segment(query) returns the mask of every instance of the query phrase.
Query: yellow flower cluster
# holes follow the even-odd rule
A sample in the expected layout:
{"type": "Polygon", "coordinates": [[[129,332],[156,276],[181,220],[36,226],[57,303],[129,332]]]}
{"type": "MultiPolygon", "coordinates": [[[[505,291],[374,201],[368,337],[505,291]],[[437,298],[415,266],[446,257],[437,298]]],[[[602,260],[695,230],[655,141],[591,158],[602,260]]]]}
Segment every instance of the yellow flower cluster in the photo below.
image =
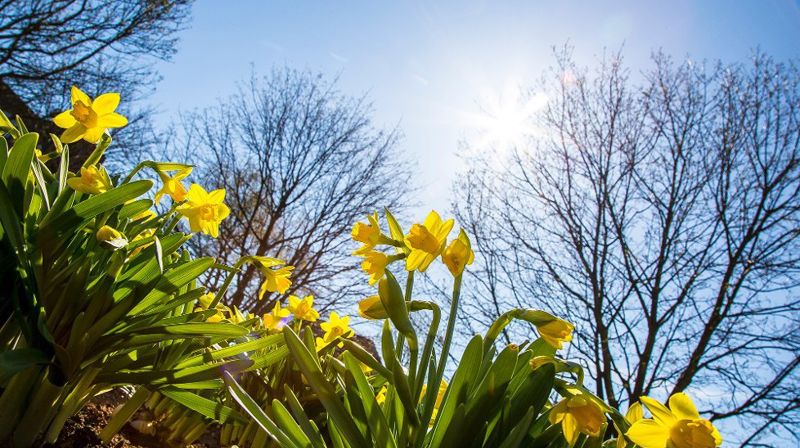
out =
{"type": "MultiPolygon", "coordinates": [[[[381,228],[377,212],[367,216],[367,222],[355,222],[351,235],[353,240],[362,244],[353,254],[363,258],[361,268],[369,277],[369,285],[375,285],[384,277],[386,268],[392,262],[405,259],[405,267],[407,271],[425,272],[433,261],[440,257],[443,263],[454,277],[461,276],[466,266],[472,264],[474,257],[469,238],[463,230],[447,245],[447,239],[454,225],[454,219],[443,220],[436,211],[431,211],[422,223],[413,224],[408,233],[404,235],[397,230],[393,231],[391,236],[384,234],[381,228]],[[375,248],[380,244],[395,246],[397,254],[389,255],[375,248]]],[[[374,319],[386,318],[377,296],[372,296],[359,303],[359,313],[362,317],[374,319]]],[[[387,211],[387,219],[395,220],[387,211]]]]}
{"type": "MultiPolygon", "coordinates": [[[[173,176],[161,169],[156,170],[164,185],[155,195],[155,202],[159,203],[163,196],[168,195],[179,205],[176,210],[188,220],[191,231],[204,233],[216,238],[219,233],[219,224],[230,215],[230,209],[224,204],[225,190],[221,189],[208,192],[198,184],[192,184],[187,191],[181,181],[191,173],[192,167],[180,167],[173,176]]],[[[97,143],[108,128],[124,127],[127,123],[127,118],[115,112],[120,100],[119,93],[105,93],[93,100],[77,87],[73,86],[71,93],[72,108],[59,114],[53,119],[56,125],[66,129],[61,136],[62,143],[72,143],[82,139],[91,143],[97,143]]],[[[67,182],[72,189],[85,194],[100,194],[112,189],[113,185],[106,171],[102,166],[91,165],[81,168],[79,176],[70,177],[67,182]]]]}
{"type": "MultiPolygon", "coordinates": [[[[283,307],[280,300],[276,301],[271,311],[262,316],[264,328],[271,331],[277,331],[292,319],[296,322],[315,322],[320,319],[320,314],[314,307],[314,298],[311,294],[301,298],[291,294],[288,298],[288,307],[283,307]]],[[[262,285],[260,293],[260,299],[267,292],[285,293],[291,284],[290,276],[293,266],[286,266],[284,261],[278,259],[265,257],[250,257],[265,275],[265,280],[262,285]]],[[[324,333],[322,337],[316,337],[316,351],[321,350],[341,338],[349,337],[355,333],[349,326],[349,316],[340,317],[336,312],[332,312],[327,322],[321,322],[320,327],[324,333]]]]}
{"type": "MultiPolygon", "coordinates": [[[[238,324],[254,318],[249,312],[243,312],[234,306],[233,308],[228,307],[220,303],[218,303],[213,309],[217,312],[205,320],[212,323],[227,320],[234,324],[238,324]]],[[[199,312],[210,309],[211,303],[215,300],[215,295],[213,292],[209,292],[198,298],[198,305],[194,311],[199,312]]]]}
{"type": "Polygon", "coordinates": [[[384,234],[381,229],[377,213],[367,216],[367,222],[358,222],[354,224],[351,235],[354,240],[363,245],[353,253],[365,259],[360,266],[370,277],[370,284],[374,285],[383,277],[386,266],[396,260],[405,259],[406,270],[424,272],[435,259],[441,256],[443,262],[454,277],[461,275],[465,267],[473,262],[474,256],[468,236],[463,231],[446,246],[447,238],[454,224],[454,220],[450,219],[444,221],[436,211],[431,211],[422,224],[416,223],[411,226],[409,233],[403,236],[395,235],[396,239],[384,234]],[[390,256],[375,249],[379,243],[399,247],[398,254],[390,256]]]}

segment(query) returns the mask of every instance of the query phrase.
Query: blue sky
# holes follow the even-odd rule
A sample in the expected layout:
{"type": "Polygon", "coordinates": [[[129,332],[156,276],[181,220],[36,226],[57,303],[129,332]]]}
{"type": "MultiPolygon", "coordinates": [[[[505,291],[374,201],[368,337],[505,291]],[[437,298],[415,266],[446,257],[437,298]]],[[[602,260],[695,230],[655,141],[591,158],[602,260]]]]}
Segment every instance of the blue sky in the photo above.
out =
{"type": "Polygon", "coordinates": [[[660,48],[677,58],[743,60],[757,47],[781,60],[798,56],[800,40],[800,7],[793,1],[622,2],[600,1],[510,1],[380,2],[220,1],[198,0],[188,29],[183,31],[175,58],[158,66],[164,78],[151,99],[160,111],[158,122],[164,125],[180,111],[208,105],[234,91],[236,83],[249,75],[251,68],[266,74],[272,67],[286,65],[339,77],[339,86],[344,93],[356,96],[367,93],[374,103],[376,124],[391,127],[398,124],[404,135],[399,148],[418,167],[414,181],[421,189],[416,200],[424,210],[449,208],[451,182],[459,171],[459,141],[480,141],[486,137],[515,131],[507,126],[519,109],[512,99],[515,85],[531,81],[553,62],[552,47],[570,43],[580,64],[591,65],[607,49],[615,50],[624,44],[623,54],[632,68],[645,67],[651,50],[660,48]],[[495,121],[484,112],[499,104],[504,122],[495,121]]]}

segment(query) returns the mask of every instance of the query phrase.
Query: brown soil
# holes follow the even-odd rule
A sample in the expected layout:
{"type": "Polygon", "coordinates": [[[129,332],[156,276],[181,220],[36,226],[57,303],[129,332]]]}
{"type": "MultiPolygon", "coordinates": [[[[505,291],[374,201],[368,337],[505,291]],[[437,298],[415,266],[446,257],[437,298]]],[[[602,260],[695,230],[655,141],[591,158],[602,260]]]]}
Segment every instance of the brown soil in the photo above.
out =
{"type": "MultiPolygon", "coordinates": [[[[109,420],[115,408],[123,403],[128,397],[124,391],[117,389],[98,396],[93,399],[77,414],[68,420],[55,443],[45,447],[72,448],[160,448],[165,446],[163,442],[151,436],[141,433],[130,426],[126,424],[121,431],[108,443],[103,443],[98,436],[109,420]]],[[[201,437],[199,441],[191,445],[192,448],[219,448],[217,431],[210,431],[201,437]]]]}
{"type": "MultiPolygon", "coordinates": [[[[160,448],[167,446],[163,441],[155,437],[139,432],[128,424],[108,443],[103,443],[98,436],[100,432],[107,424],[115,408],[125,402],[129,396],[121,389],[116,389],[96,397],[86,404],[80,412],[68,420],[55,443],[45,446],[49,448],[160,448]]],[[[219,428],[212,425],[200,439],[189,447],[193,448],[219,448],[219,428]]],[[[380,360],[375,344],[370,339],[358,336],[352,338],[380,360]]],[[[315,327],[315,332],[320,330],[315,327]]]]}

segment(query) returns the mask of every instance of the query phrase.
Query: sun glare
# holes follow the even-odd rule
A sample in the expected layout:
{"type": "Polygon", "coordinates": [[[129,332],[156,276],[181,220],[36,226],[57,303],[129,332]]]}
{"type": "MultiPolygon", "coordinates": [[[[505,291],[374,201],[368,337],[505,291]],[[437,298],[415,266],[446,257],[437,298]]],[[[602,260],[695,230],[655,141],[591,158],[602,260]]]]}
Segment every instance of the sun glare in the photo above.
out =
{"type": "Polygon", "coordinates": [[[536,128],[532,122],[533,114],[546,105],[547,97],[542,93],[531,95],[524,95],[517,83],[507,83],[502,92],[493,91],[485,95],[480,102],[481,112],[476,114],[471,114],[467,123],[478,135],[476,149],[485,149],[490,148],[501,151],[507,151],[523,144],[526,139],[536,134],[536,128]]]}

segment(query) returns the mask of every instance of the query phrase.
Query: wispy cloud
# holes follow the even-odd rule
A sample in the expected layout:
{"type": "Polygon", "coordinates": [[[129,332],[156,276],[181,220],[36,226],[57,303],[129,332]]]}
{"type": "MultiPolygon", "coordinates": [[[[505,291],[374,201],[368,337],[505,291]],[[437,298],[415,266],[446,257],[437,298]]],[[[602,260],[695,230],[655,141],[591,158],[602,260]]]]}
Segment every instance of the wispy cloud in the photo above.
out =
{"type": "Polygon", "coordinates": [[[337,53],[333,52],[329,52],[329,55],[335,60],[341,63],[347,63],[348,61],[349,60],[345,57],[337,53]]]}
{"type": "Polygon", "coordinates": [[[411,78],[415,81],[423,86],[428,86],[430,83],[428,79],[418,74],[414,73],[412,73],[411,78]]]}

